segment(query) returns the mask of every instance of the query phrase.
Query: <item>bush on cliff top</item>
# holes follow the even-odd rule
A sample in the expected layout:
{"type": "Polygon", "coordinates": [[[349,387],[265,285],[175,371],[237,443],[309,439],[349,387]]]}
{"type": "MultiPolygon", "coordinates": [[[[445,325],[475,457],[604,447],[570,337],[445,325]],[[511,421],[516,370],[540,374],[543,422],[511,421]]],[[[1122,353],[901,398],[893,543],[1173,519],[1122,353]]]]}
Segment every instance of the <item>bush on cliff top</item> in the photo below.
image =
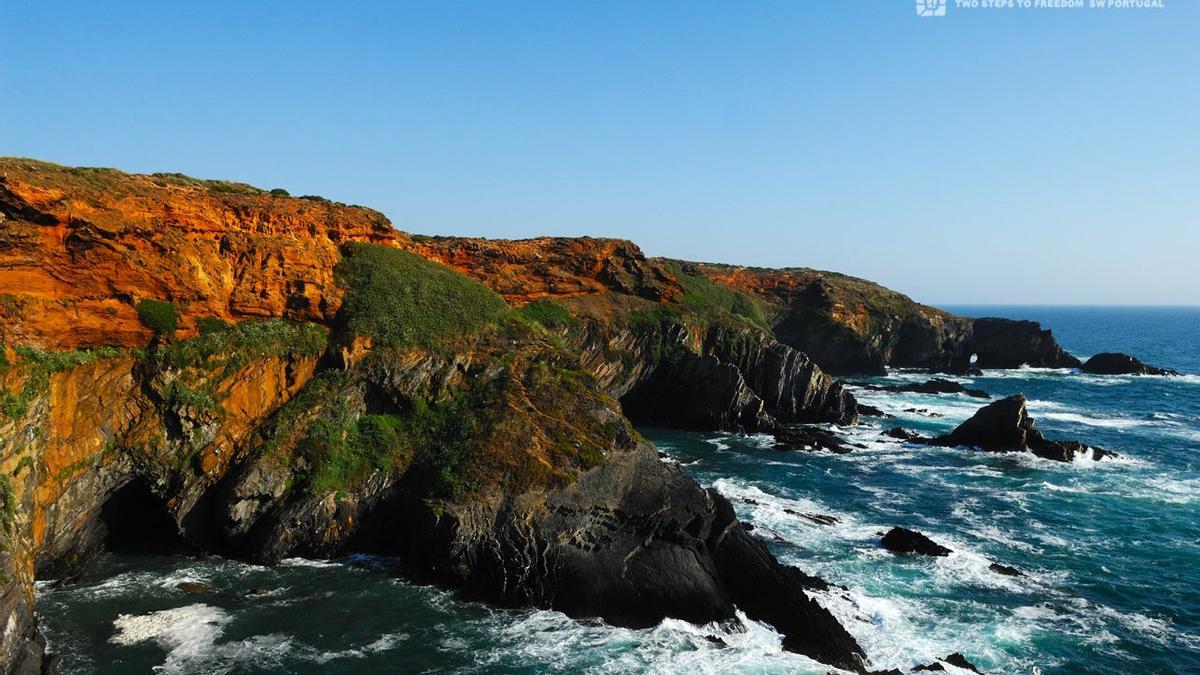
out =
{"type": "Polygon", "coordinates": [[[427,260],[418,255],[379,245],[352,243],[343,247],[343,258],[335,270],[339,280],[347,290],[341,311],[341,321],[352,334],[370,336],[377,345],[397,347],[416,346],[431,348],[441,345],[446,339],[469,332],[496,321],[508,311],[508,306],[501,297],[486,287],[457,271],[427,260]]]}
{"type": "Polygon", "coordinates": [[[703,274],[694,275],[685,273],[680,265],[674,263],[670,269],[677,278],[685,293],[682,299],[684,303],[704,311],[722,310],[745,319],[770,333],[770,326],[758,302],[753,298],[745,293],[716,283],[703,274]]]}
{"type": "Polygon", "coordinates": [[[136,310],[142,324],[153,331],[158,335],[169,337],[173,336],[177,327],[178,316],[174,303],[150,299],[144,299],[137,303],[136,310]]]}

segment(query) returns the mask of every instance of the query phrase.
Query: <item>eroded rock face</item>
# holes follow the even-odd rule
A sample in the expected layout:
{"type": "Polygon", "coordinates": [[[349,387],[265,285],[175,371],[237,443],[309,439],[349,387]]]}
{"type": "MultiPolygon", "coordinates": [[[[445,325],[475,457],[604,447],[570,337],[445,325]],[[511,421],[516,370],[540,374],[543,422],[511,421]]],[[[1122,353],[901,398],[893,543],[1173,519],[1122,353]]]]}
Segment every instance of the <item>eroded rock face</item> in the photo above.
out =
{"type": "Polygon", "coordinates": [[[1173,370],[1158,368],[1144,363],[1135,357],[1121,353],[1100,353],[1091,357],[1080,367],[1083,372],[1095,374],[1108,374],[1112,375],[1125,374],[1167,376],[1178,376],[1178,372],[1173,370]]]}
{"type": "Polygon", "coordinates": [[[56,349],[118,345],[141,348],[152,334],[138,319],[134,305],[143,298],[172,301],[182,310],[181,335],[193,334],[195,317],[212,316],[228,319],[279,317],[325,322],[332,319],[340,303],[340,292],[333,277],[340,244],[353,241],[393,244],[400,236],[383,215],[373,210],[318,201],[276,197],[259,192],[240,193],[170,176],[141,176],[101,169],[74,169],[30,160],[0,159],[0,229],[0,298],[0,341],[56,349]]]}
{"type": "Polygon", "coordinates": [[[696,266],[715,281],[762,298],[776,308],[770,320],[779,341],[811,356],[825,370],[833,374],[882,374],[887,365],[939,369],[965,365],[971,354],[964,349],[970,334],[970,321],[915,302],[903,295],[868,281],[835,273],[806,269],[775,270],[703,264],[696,266]]]}
{"type": "Polygon", "coordinates": [[[3,160],[0,184],[0,343],[4,344],[3,386],[26,401],[18,414],[0,416],[0,468],[13,484],[0,486],[17,513],[4,526],[0,619],[10,623],[0,647],[5,664],[37,646],[33,576],[68,575],[111,542],[111,532],[132,509],[152,512],[156,540],[267,562],[289,555],[330,556],[357,549],[397,553],[421,576],[496,603],[544,606],[625,625],[649,625],[668,615],[699,621],[733,617],[734,605],[782,631],[786,647],[843,668],[862,669],[862,650],[831,616],[803,593],[821,581],[780,564],[738,524],[728,503],[667,464],[634,433],[613,399],[654,391],[705,412],[703,428],[769,428],[781,421],[854,421],[854,399],[805,356],[758,327],[701,317],[679,306],[680,284],[628,242],[586,239],[515,242],[419,239],[394,231],[380,213],[319,200],[275,197],[246,186],[3,160]],[[482,330],[441,351],[383,349],[345,334],[326,344],[326,329],[341,330],[336,319],[343,293],[334,274],[341,244],[367,241],[411,250],[466,271],[518,304],[537,299],[617,298],[595,321],[563,342],[516,320],[482,330]],[[192,354],[182,363],[137,319],[135,305],[144,298],[172,301],[180,311],[180,339],[196,335],[198,318],[299,320],[322,334],[321,346],[302,352],[292,340],[192,354]],[[145,353],[126,349],[55,368],[34,388],[29,357],[16,358],[12,343],[54,349],[111,345],[152,349],[145,353]],[[378,440],[404,426],[395,420],[441,425],[403,440],[382,459],[346,441],[369,428],[378,440]],[[432,435],[457,453],[451,458],[404,445],[432,435]],[[624,306],[670,318],[650,324],[609,308],[624,306]],[[463,405],[432,417],[429,406],[463,405]]]}
{"type": "Polygon", "coordinates": [[[901,294],[869,281],[835,273],[808,269],[762,269],[709,264],[691,264],[713,280],[764,300],[771,310],[769,321],[779,341],[809,355],[827,372],[837,375],[882,375],[888,366],[928,369],[932,371],[965,374],[972,372],[971,355],[977,353],[979,368],[1015,368],[1024,364],[1040,367],[1078,367],[1079,361],[1059,348],[1049,330],[1042,330],[1036,322],[989,318],[972,320],[922,305],[901,294]]]}
{"type": "Polygon", "coordinates": [[[779,564],[761,544],[747,536],[724,498],[702,489],[680,469],[660,462],[653,447],[638,439],[610,399],[543,336],[516,328],[483,333],[456,354],[373,351],[342,371],[312,369],[319,359],[307,354],[209,362],[192,370],[175,369],[164,357],[155,367],[121,354],[56,374],[21,419],[2,423],[5,465],[26,451],[37,459],[23,471],[18,539],[5,563],[23,580],[5,585],[5,607],[26,637],[4,645],[6,658],[38,645],[32,614],[33,569],[65,574],[107,544],[106,528],[121,524],[105,518],[113,498],[135,483],[173,532],[195,548],[269,563],[287,556],[332,556],[358,549],[399,555],[419,578],[465,590],[468,595],[496,603],[556,608],[574,616],[598,616],[618,625],[649,626],[668,616],[701,622],[734,618],[734,606],[780,629],[789,648],[844,668],[861,669],[862,651],[834,618],[803,593],[820,581],[779,564]],[[369,415],[405,415],[415,399],[430,400],[476,388],[486,394],[464,412],[475,420],[463,447],[462,493],[432,494],[419,456],[402,452],[386,465],[372,464],[335,484],[314,483],[329,426],[369,415]],[[214,386],[219,415],[184,399],[165,397],[171,383],[214,386]],[[251,377],[277,391],[274,397],[237,394],[251,377]],[[305,379],[271,381],[265,374],[278,371],[305,379]],[[51,429],[45,437],[23,434],[34,427],[51,429]]]}
{"type": "Polygon", "coordinates": [[[1011,452],[1027,450],[1040,457],[1053,460],[1069,462],[1080,456],[1090,457],[1096,460],[1116,454],[1100,448],[1086,446],[1077,441],[1049,441],[1043,436],[1027,413],[1025,396],[1019,394],[999,400],[983,407],[949,434],[927,440],[929,444],[945,446],[969,446],[993,452],[1011,452]]]}

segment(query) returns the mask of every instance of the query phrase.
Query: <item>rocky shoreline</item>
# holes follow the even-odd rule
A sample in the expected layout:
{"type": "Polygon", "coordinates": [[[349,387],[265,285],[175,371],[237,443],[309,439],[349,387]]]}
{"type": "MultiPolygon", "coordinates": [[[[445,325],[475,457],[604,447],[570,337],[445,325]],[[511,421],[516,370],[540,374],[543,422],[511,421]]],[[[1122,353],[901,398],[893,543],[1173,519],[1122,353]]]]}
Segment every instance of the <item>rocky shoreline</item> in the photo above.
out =
{"type": "MultiPolygon", "coordinates": [[[[581,238],[513,242],[413,236],[393,229],[381,213],[318,199],[291,199],[238,184],[1,160],[0,220],[0,461],[4,543],[0,611],[7,622],[0,649],[5,672],[54,672],[37,629],[34,580],[74,575],[99,553],[135,544],[151,551],[181,547],[270,564],[288,556],[329,557],[357,550],[399,555],[412,576],[499,605],[541,607],[641,628],[671,617],[699,623],[735,619],[735,608],[778,629],[785,647],[835,667],[866,673],[868,655],[832,614],[805,593],[826,583],[780,561],[739,523],[728,500],[660,458],[633,423],[701,430],[774,434],[780,450],[852,452],[856,447],[816,424],[851,425],[870,413],[834,375],[876,375],[896,366],[954,373],[1025,365],[1151,375],[1171,374],[1124,355],[1098,355],[1082,364],[1034,322],[955,317],[863,280],[812,270],[762,270],[647,258],[630,242],[581,238]]],[[[1064,461],[1114,453],[1042,437],[1017,396],[992,402],[950,434],[930,440],[902,430],[889,432],[907,442],[1021,452],[1064,461]]],[[[937,377],[925,383],[867,389],[987,398],[988,393],[937,377]]]]}

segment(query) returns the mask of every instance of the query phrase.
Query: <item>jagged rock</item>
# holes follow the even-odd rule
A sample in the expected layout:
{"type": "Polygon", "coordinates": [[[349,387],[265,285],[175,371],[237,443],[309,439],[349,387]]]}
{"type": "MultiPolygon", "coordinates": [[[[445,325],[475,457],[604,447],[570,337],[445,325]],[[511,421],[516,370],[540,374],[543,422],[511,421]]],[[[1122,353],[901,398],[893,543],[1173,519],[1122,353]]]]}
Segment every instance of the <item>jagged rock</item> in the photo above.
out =
{"type": "Polygon", "coordinates": [[[803,450],[807,451],[826,450],[837,453],[848,453],[855,447],[864,447],[857,444],[848,443],[829,431],[816,427],[804,425],[800,426],[792,425],[779,428],[774,432],[775,444],[775,450],[803,450]]]}
{"type": "Polygon", "coordinates": [[[860,416],[865,416],[881,418],[891,418],[893,416],[874,406],[861,403],[858,403],[858,412],[860,416]]]}
{"type": "MultiPolygon", "coordinates": [[[[649,332],[631,341],[627,360],[641,363],[639,376],[617,388],[625,415],[639,423],[705,430],[772,431],[779,423],[816,422],[853,423],[857,418],[857,405],[851,393],[823,372],[803,354],[777,342],[759,330],[713,327],[705,331],[697,349],[692,331],[684,325],[654,325],[641,329],[649,332]],[[672,353],[669,358],[660,355],[664,341],[672,353]],[[657,352],[643,347],[648,344],[657,346],[657,352]]],[[[602,372],[607,362],[594,355],[613,353],[611,347],[591,344],[584,347],[594,356],[583,360],[594,372],[602,372]]]]}
{"type": "Polygon", "coordinates": [[[901,385],[880,385],[868,384],[858,385],[865,389],[894,392],[907,392],[929,394],[961,393],[971,397],[984,398],[990,398],[989,394],[979,389],[966,388],[960,383],[940,378],[934,378],[922,383],[913,383],[901,385]]]}
{"type": "Polygon", "coordinates": [[[1052,441],[1045,439],[1027,413],[1025,397],[1019,393],[983,407],[949,434],[925,441],[929,445],[947,446],[969,446],[993,452],[1014,452],[1027,450],[1040,457],[1065,462],[1073,461],[1078,456],[1090,456],[1096,460],[1116,454],[1101,448],[1090,447],[1076,441],[1052,441]]]}
{"type": "Polygon", "coordinates": [[[923,534],[903,527],[894,527],[885,534],[882,539],[882,545],[888,550],[899,553],[917,553],[925,555],[942,557],[947,556],[953,551],[934,542],[923,534]]]}
{"type": "Polygon", "coordinates": [[[705,640],[721,648],[724,648],[728,646],[727,642],[722,638],[718,636],[709,634],[704,636],[705,640]]]}
{"type": "Polygon", "coordinates": [[[921,434],[899,427],[894,427],[882,432],[884,435],[904,441],[917,441],[925,438],[921,434]]]}
{"type": "MultiPolygon", "coordinates": [[[[961,653],[956,652],[947,656],[940,660],[962,669],[969,670],[976,673],[983,674],[978,669],[965,658],[961,653]]],[[[913,668],[911,672],[940,671],[945,671],[945,667],[939,662],[933,662],[935,663],[919,665],[913,668]]]]}
{"type": "Polygon", "coordinates": [[[806,519],[815,524],[828,526],[840,522],[838,518],[825,514],[818,514],[801,512],[790,509],[784,509],[785,513],[806,519]]]}
{"type": "Polygon", "coordinates": [[[204,583],[184,581],[175,585],[177,589],[186,593],[193,594],[206,594],[211,592],[211,588],[204,583]]]}
{"type": "Polygon", "coordinates": [[[1175,376],[1180,375],[1177,371],[1155,367],[1144,363],[1135,357],[1121,353],[1099,353],[1088,359],[1080,368],[1084,372],[1095,374],[1105,374],[1114,375],[1125,374],[1167,376],[1175,376]]]}
{"type": "Polygon", "coordinates": [[[1049,329],[1043,330],[1038,322],[995,318],[978,318],[973,323],[971,347],[977,356],[976,367],[981,368],[1016,368],[1023,365],[1052,368],[1075,368],[1081,365],[1078,359],[1063,350],[1057,343],[1049,329]]]}
{"type": "Polygon", "coordinates": [[[621,399],[622,407],[626,415],[639,424],[667,426],[703,430],[738,430],[750,432],[774,428],[776,419],[767,412],[764,401],[747,385],[740,371],[733,364],[724,363],[714,356],[686,353],[668,366],[660,367],[646,380],[621,399]]]}
{"type": "Polygon", "coordinates": [[[988,566],[990,570],[999,574],[1007,576],[1020,577],[1026,575],[1014,567],[997,563],[992,563],[988,566]]]}

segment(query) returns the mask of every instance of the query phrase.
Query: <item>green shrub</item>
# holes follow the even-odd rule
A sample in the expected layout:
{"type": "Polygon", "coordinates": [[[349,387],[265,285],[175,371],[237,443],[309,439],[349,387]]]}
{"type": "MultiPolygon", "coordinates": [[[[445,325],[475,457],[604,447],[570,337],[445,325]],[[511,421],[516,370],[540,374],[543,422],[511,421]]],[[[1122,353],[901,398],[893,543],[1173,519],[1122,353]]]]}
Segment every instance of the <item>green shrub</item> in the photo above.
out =
{"type": "Polygon", "coordinates": [[[509,310],[501,296],[457,271],[427,260],[415,254],[377,245],[353,243],[344,247],[342,260],[336,269],[339,280],[347,290],[342,309],[342,322],[351,333],[370,336],[379,346],[420,346],[432,348],[442,345],[446,339],[461,335],[495,322],[509,310]]]}
{"type": "Polygon", "coordinates": [[[761,328],[770,331],[770,327],[758,302],[752,297],[745,293],[714,282],[703,274],[688,274],[676,263],[670,267],[684,290],[683,302],[699,310],[709,312],[715,310],[721,310],[748,320],[761,328]]]}
{"type": "Polygon", "coordinates": [[[177,309],[173,303],[150,299],[143,299],[136,306],[136,310],[141,323],[152,330],[158,335],[169,337],[173,336],[177,327],[178,318],[177,309]]]}
{"type": "Polygon", "coordinates": [[[270,190],[270,194],[273,196],[286,197],[290,196],[290,194],[286,189],[280,188],[275,188],[270,190]]]}
{"type": "Polygon", "coordinates": [[[221,333],[229,330],[231,326],[228,322],[218,317],[207,316],[198,318],[196,322],[199,333],[203,335],[208,334],[221,333]]]}
{"type": "Polygon", "coordinates": [[[529,303],[518,310],[519,314],[526,319],[536,322],[549,329],[557,329],[576,325],[580,322],[563,306],[551,301],[540,300],[529,303]]]}
{"type": "Polygon", "coordinates": [[[210,323],[207,328],[202,324],[200,334],[190,339],[174,342],[161,350],[161,356],[168,365],[175,368],[205,367],[217,361],[228,369],[236,368],[252,359],[293,354],[313,355],[323,352],[327,344],[327,331],[319,325],[279,319],[241,321],[231,325],[217,319],[223,327],[210,323]]]}
{"type": "Polygon", "coordinates": [[[0,540],[0,550],[8,550],[10,538],[14,533],[16,520],[18,513],[18,506],[12,482],[8,475],[0,475],[0,529],[3,536],[0,540]]]}

